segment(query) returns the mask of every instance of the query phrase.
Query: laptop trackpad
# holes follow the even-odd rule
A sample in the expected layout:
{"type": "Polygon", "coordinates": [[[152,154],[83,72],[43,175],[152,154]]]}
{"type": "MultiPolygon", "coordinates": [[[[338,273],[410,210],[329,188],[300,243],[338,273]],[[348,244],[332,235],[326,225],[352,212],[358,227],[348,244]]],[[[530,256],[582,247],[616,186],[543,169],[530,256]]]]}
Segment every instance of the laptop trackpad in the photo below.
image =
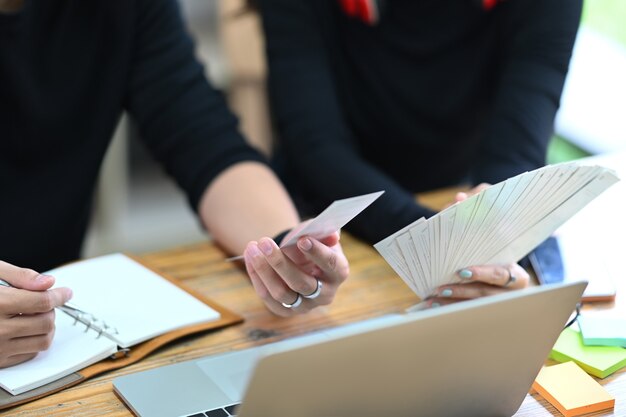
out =
{"type": "Polygon", "coordinates": [[[233,403],[213,381],[203,372],[191,362],[179,364],[142,372],[116,379],[114,383],[115,389],[136,414],[142,416],[175,416],[183,414],[187,415],[214,408],[222,407],[233,403]]]}
{"type": "Polygon", "coordinates": [[[260,349],[252,349],[248,351],[233,352],[225,355],[220,355],[216,357],[198,361],[197,366],[230,398],[233,403],[241,401],[255,365],[259,357],[262,353],[260,349]]]}

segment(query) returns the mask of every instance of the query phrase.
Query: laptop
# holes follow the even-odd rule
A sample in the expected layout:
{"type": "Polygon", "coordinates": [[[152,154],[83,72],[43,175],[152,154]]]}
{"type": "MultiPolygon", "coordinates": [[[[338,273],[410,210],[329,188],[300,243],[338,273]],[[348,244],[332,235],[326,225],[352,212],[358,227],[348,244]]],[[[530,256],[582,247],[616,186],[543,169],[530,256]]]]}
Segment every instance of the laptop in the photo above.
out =
{"type": "Polygon", "coordinates": [[[119,377],[113,381],[114,391],[138,417],[211,417],[236,415],[240,417],[280,417],[481,416],[510,416],[518,410],[556,340],[581,297],[586,282],[540,286],[418,312],[385,316],[262,346],[203,358],[119,377]]]}

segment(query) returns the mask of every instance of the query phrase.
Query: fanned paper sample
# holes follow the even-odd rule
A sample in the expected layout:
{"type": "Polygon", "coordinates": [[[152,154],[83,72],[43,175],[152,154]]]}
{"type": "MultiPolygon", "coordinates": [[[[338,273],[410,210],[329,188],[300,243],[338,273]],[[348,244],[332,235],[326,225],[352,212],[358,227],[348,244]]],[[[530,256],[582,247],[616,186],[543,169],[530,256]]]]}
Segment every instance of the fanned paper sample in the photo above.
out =
{"type": "Polygon", "coordinates": [[[460,269],[473,265],[506,264],[518,261],[540,243],[551,235],[557,228],[601,193],[619,180],[612,170],[598,166],[586,166],[571,162],[543,167],[508,179],[449,207],[428,219],[422,218],[409,225],[374,245],[379,252],[411,289],[423,299],[432,294],[436,288],[442,285],[461,282],[456,273],[460,269]]]}

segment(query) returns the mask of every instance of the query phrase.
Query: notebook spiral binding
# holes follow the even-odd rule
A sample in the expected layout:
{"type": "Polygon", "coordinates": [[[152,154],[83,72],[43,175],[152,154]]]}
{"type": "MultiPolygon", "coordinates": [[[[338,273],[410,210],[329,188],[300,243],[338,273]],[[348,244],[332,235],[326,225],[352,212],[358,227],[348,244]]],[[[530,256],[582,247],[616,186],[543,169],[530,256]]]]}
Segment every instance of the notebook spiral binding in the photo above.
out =
{"type": "Polygon", "coordinates": [[[99,333],[96,338],[100,338],[103,334],[111,336],[119,334],[117,328],[109,325],[104,321],[99,319],[92,314],[84,311],[75,306],[70,303],[67,303],[58,308],[60,309],[75,319],[74,324],[75,325],[80,322],[86,326],[84,331],[86,332],[92,329],[99,333]]]}
{"type": "MultiPolygon", "coordinates": [[[[117,328],[110,326],[105,322],[97,318],[93,315],[82,310],[72,303],[68,302],[61,306],[57,307],[58,308],[75,319],[74,325],[80,322],[86,325],[85,333],[91,329],[93,329],[98,332],[97,338],[99,338],[104,334],[109,336],[113,336],[119,334],[117,328]]],[[[6,281],[0,279],[0,286],[5,287],[12,287],[12,285],[6,281]]]]}

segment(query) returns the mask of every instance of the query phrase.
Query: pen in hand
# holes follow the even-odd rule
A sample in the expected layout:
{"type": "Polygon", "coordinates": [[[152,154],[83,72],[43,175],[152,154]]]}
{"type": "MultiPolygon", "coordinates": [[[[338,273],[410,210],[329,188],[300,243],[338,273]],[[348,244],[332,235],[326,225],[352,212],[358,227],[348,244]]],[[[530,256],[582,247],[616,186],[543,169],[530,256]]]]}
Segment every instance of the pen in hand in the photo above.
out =
{"type": "MultiPolygon", "coordinates": [[[[77,307],[76,305],[69,302],[66,302],[66,303],[62,305],[57,307],[59,309],[74,317],[78,315],[82,315],[87,314],[85,311],[77,307]]],[[[0,286],[2,286],[12,288],[17,288],[4,280],[0,279],[0,286]]]]}

